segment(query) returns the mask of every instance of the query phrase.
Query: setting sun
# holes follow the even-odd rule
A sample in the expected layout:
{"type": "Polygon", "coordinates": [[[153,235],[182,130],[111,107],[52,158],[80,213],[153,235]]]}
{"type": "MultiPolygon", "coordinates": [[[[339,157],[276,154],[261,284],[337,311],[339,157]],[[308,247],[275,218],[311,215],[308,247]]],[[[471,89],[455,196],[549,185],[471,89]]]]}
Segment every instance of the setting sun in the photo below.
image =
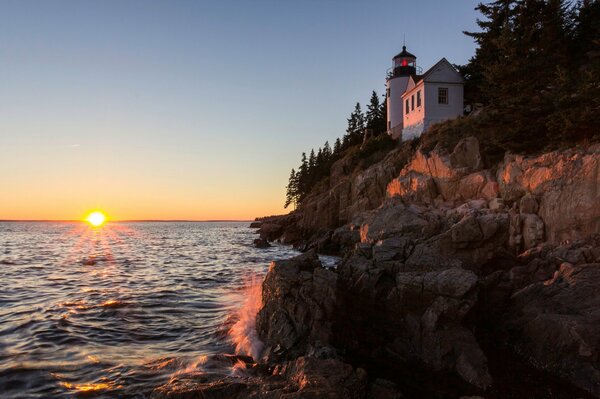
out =
{"type": "Polygon", "coordinates": [[[84,219],[94,227],[98,227],[104,224],[106,219],[105,215],[102,212],[96,211],[91,213],[84,219]]]}

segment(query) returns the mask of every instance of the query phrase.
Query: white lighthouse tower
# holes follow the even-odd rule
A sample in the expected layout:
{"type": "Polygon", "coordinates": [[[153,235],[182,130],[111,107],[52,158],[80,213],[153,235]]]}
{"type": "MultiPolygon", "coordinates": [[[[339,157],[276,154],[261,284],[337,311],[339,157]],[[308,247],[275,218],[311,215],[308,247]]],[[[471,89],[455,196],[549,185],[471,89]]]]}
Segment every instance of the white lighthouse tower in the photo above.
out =
{"type": "Polygon", "coordinates": [[[387,127],[388,133],[395,139],[400,138],[402,134],[404,117],[403,112],[403,100],[402,96],[406,91],[409,80],[409,78],[417,73],[416,56],[406,51],[406,46],[402,46],[402,52],[393,57],[393,65],[388,74],[386,85],[387,109],[387,127]]]}

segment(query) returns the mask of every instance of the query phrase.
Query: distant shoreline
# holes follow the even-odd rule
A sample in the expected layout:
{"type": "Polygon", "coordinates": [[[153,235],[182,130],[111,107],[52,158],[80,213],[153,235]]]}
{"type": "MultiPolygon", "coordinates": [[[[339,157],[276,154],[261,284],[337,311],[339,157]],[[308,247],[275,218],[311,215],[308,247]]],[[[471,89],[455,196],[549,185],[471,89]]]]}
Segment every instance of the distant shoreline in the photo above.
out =
{"type": "MultiPolygon", "coordinates": [[[[148,219],[146,220],[111,220],[106,223],[134,223],[132,222],[141,223],[151,223],[149,222],[158,223],[171,223],[176,222],[199,223],[206,223],[229,222],[233,223],[250,222],[255,221],[251,219],[245,220],[230,220],[226,219],[208,220],[170,220],[158,219],[156,220],[148,219]]],[[[68,223],[79,222],[86,223],[82,220],[36,220],[32,219],[25,220],[5,219],[7,220],[0,219],[0,223],[3,222],[9,222],[13,223],[26,222],[28,223],[33,222],[45,222],[68,223]]]]}

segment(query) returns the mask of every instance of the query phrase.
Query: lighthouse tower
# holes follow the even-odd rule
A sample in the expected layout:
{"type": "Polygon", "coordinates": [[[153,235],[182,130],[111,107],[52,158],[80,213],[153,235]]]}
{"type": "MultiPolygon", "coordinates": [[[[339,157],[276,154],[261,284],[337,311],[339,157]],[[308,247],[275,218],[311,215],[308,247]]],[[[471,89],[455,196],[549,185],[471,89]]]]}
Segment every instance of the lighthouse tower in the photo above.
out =
{"type": "Polygon", "coordinates": [[[417,71],[416,60],[416,56],[406,51],[406,46],[402,46],[402,52],[393,57],[393,65],[388,74],[386,85],[387,109],[387,127],[388,133],[395,139],[400,138],[403,130],[403,101],[402,96],[406,91],[409,79],[411,75],[416,75],[417,71]]]}

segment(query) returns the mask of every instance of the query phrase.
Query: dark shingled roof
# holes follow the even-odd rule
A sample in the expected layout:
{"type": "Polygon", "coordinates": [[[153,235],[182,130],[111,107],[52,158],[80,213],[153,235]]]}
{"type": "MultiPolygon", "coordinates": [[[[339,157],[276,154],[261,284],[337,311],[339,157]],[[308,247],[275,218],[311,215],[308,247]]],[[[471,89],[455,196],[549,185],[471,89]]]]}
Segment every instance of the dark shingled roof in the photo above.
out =
{"type": "Polygon", "coordinates": [[[416,56],[406,51],[406,46],[403,46],[402,48],[402,52],[393,57],[393,59],[401,57],[409,57],[416,58],[416,56]]]}

